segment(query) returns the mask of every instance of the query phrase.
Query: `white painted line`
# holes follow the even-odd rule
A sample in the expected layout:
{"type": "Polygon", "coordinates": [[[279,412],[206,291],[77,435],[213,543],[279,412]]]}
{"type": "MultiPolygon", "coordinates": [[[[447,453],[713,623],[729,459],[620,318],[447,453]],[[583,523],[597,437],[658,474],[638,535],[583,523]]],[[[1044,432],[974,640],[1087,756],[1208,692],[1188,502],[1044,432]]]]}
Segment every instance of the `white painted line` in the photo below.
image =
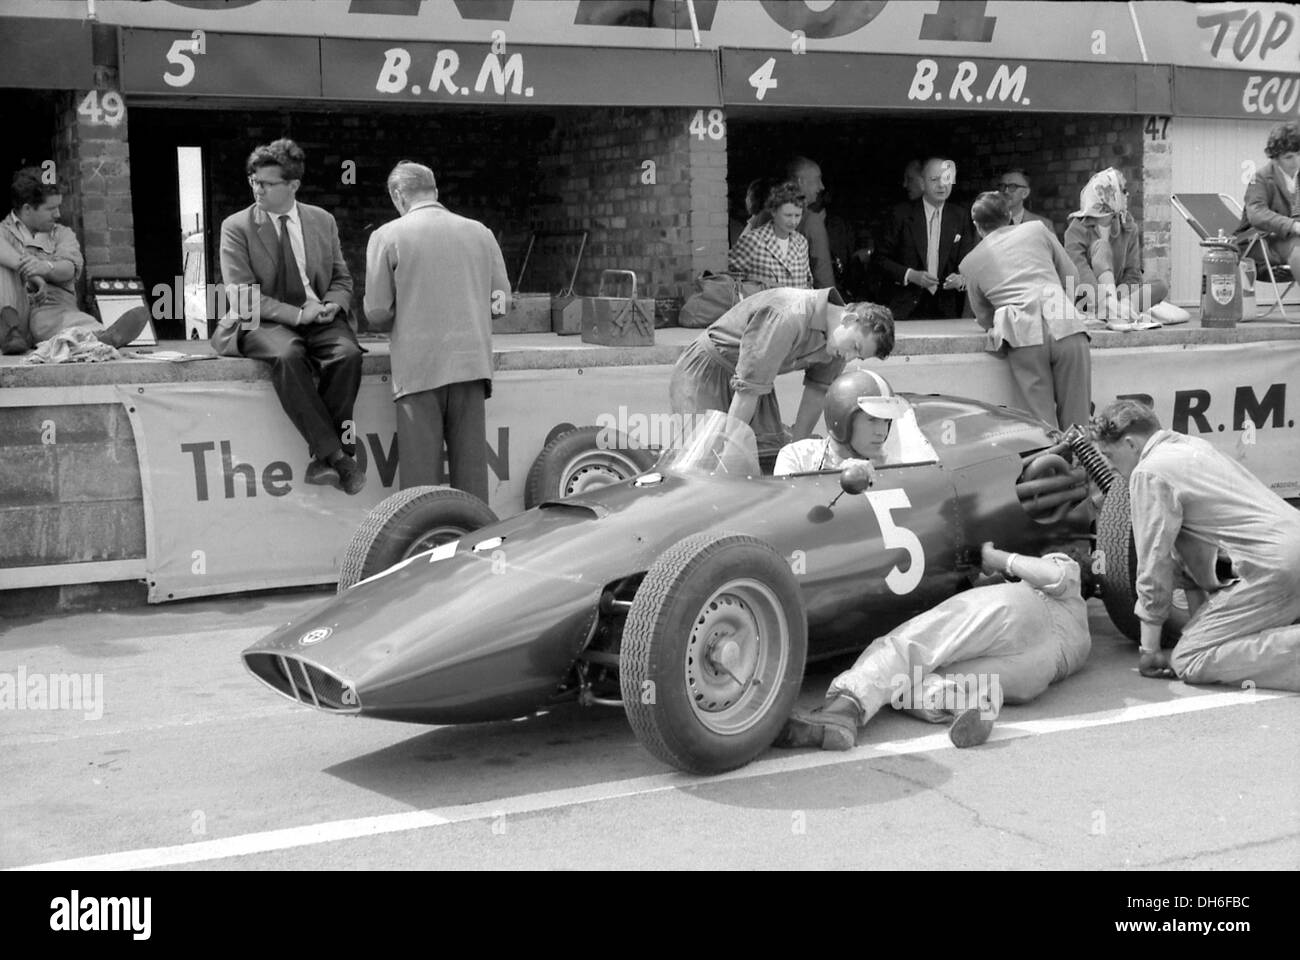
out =
{"type": "MultiPolygon", "coordinates": [[[[695,786],[774,775],[870,759],[954,749],[945,732],[910,739],[869,744],[844,752],[800,752],[756,762],[740,769],[712,777],[698,777],[675,772],[510,797],[464,805],[334,821],[180,845],[119,852],[8,868],[14,870],[70,870],[81,871],[144,869],[182,865],[359,838],[627,798],[695,786]]],[[[1121,709],[1042,720],[997,724],[990,740],[1009,740],[1236,706],[1246,706],[1270,700],[1292,698],[1290,693],[1231,692],[1191,696],[1159,703],[1140,704],[1121,709]]]]}
{"type": "Polygon", "coordinates": [[[1129,0],[1128,6],[1136,37],[1143,62],[1149,62],[1149,58],[1136,11],[1133,0],[1129,0]]]}

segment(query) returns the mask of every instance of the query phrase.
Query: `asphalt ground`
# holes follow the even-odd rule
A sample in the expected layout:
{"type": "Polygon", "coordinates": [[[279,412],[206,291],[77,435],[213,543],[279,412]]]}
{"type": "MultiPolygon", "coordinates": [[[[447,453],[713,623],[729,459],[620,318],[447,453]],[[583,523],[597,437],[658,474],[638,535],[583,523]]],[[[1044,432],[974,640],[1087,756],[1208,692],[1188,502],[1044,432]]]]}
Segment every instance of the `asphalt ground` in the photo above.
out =
{"type": "MultiPolygon", "coordinates": [[[[0,673],[102,675],[102,708],[0,710],[0,867],[58,869],[324,870],[483,869],[871,869],[1296,870],[1300,863],[1300,696],[1140,678],[1135,647],[1114,630],[1097,600],[1089,604],[1094,649],[1086,668],[1027,706],[1006,706],[988,744],[959,752],[942,728],[888,710],[869,723],[849,753],[771,750],[742,770],[711,779],[673,772],[640,748],[619,709],[568,705],[522,720],[457,727],[428,727],[322,714],[278,697],[245,672],[238,653],[264,633],[327,598],[316,590],[28,620],[0,619],[0,673]]],[[[812,666],[800,702],[814,705],[835,673],[832,665],[812,666]]]]}

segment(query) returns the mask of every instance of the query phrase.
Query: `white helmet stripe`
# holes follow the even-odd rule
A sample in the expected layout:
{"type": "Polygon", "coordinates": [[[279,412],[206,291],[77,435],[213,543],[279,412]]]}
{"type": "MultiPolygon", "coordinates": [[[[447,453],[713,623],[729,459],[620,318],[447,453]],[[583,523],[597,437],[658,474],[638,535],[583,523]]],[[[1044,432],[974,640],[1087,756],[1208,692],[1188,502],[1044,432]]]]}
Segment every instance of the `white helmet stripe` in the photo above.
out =
{"type": "Polygon", "coordinates": [[[893,396],[892,390],[889,384],[878,374],[871,370],[864,368],[860,368],[860,372],[866,373],[875,380],[880,390],[880,396],[893,396]]]}

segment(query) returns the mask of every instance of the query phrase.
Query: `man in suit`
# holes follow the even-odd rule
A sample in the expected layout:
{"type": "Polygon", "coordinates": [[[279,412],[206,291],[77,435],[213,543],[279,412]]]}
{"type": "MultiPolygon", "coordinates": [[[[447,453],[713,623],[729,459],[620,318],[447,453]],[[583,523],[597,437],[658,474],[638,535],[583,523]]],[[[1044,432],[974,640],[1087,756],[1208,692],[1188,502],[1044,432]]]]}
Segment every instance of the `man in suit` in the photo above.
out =
{"type": "MultiPolygon", "coordinates": [[[[1300,187],[1297,183],[1297,174],[1300,170],[1300,121],[1290,121],[1272,128],[1265,149],[1269,162],[1257,170],[1246,189],[1242,219],[1235,233],[1239,236],[1253,229],[1262,232],[1272,262],[1288,264],[1294,276],[1300,277],[1300,187]]],[[[1260,246],[1256,245],[1250,251],[1258,262],[1261,275],[1265,272],[1263,256],[1260,246]]]]}
{"type": "Polygon", "coordinates": [[[1090,413],[1090,351],[1084,324],[1066,290],[1075,267],[1050,229],[1038,220],[1011,225],[1005,198],[998,192],[982,192],[971,209],[974,226],[983,240],[959,264],[977,322],[988,332],[987,349],[1007,358],[1022,407],[1050,424],[1066,429],[1072,424],[1088,424],[1090,413]]]}
{"type": "Polygon", "coordinates": [[[826,220],[827,215],[824,204],[825,189],[819,164],[805,157],[796,157],[787,165],[787,178],[797,183],[805,199],[804,212],[797,229],[807,240],[809,263],[813,278],[813,286],[816,290],[836,287],[834,266],[826,220]]]}
{"type": "Polygon", "coordinates": [[[264,360],[271,364],[272,382],[284,410],[308,444],[312,458],[303,480],[311,484],[334,484],[350,495],[361,491],[367,478],[354,457],[353,409],[361,378],[362,351],[347,320],[353,283],[343,257],[335,218],[324,209],[296,201],[304,169],[304,152],[290,139],[281,139],[253,150],[246,164],[255,204],[226,218],[221,229],[220,262],[226,287],[252,287],[256,320],[251,329],[241,329],[239,316],[223,319],[212,339],[219,354],[264,360]],[[320,373],[319,391],[313,382],[313,371],[320,373]]]}
{"type": "Polygon", "coordinates": [[[400,216],[371,233],[367,251],[367,281],[363,306],[369,323],[379,329],[392,328],[392,378],[396,405],[401,488],[447,482],[442,456],[445,441],[451,485],[488,501],[485,401],[492,393],[491,315],[504,313],[511,294],[502,254],[493,234],[483,223],[451,213],[439,202],[434,172],[422,164],[402,161],[390,172],[387,191],[400,216]]]}
{"type": "Polygon", "coordinates": [[[875,260],[882,272],[896,284],[889,306],[896,320],[956,318],[962,316],[964,281],[958,271],[958,265],[975,244],[974,230],[960,206],[947,203],[955,178],[955,163],[936,157],[928,160],[923,169],[923,190],[921,199],[896,206],[888,230],[877,247],[875,260]]]}
{"type": "Polygon", "coordinates": [[[1011,168],[1003,173],[998,184],[998,189],[1007,203],[1011,225],[1018,225],[1027,221],[1041,221],[1056,235],[1056,229],[1051,220],[1027,209],[1024,204],[1031,193],[1030,181],[1025,171],[1020,168],[1011,168]]]}

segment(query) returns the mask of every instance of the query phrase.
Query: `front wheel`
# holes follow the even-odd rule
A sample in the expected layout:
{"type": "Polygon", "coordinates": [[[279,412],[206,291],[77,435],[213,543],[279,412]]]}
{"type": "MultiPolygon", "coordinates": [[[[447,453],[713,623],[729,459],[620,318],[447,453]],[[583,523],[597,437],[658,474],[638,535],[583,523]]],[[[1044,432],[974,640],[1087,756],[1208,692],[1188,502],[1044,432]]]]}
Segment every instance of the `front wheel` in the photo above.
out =
{"type": "Polygon", "coordinates": [[[628,614],[620,654],[620,682],[623,701],[632,728],[643,745],[659,759],[693,773],[712,774],[743,766],[769,746],[783,727],[800,690],[807,647],[806,617],[798,584],[786,561],[770,545],[750,536],[712,533],[690,536],[671,547],[652,565],[637,591],[628,614]]]}
{"type": "Polygon", "coordinates": [[[350,541],[341,566],[337,589],[340,594],[363,580],[403,560],[453,541],[498,519],[488,505],[471,494],[446,486],[416,486],[393,494],[372,508],[350,541]]]}

